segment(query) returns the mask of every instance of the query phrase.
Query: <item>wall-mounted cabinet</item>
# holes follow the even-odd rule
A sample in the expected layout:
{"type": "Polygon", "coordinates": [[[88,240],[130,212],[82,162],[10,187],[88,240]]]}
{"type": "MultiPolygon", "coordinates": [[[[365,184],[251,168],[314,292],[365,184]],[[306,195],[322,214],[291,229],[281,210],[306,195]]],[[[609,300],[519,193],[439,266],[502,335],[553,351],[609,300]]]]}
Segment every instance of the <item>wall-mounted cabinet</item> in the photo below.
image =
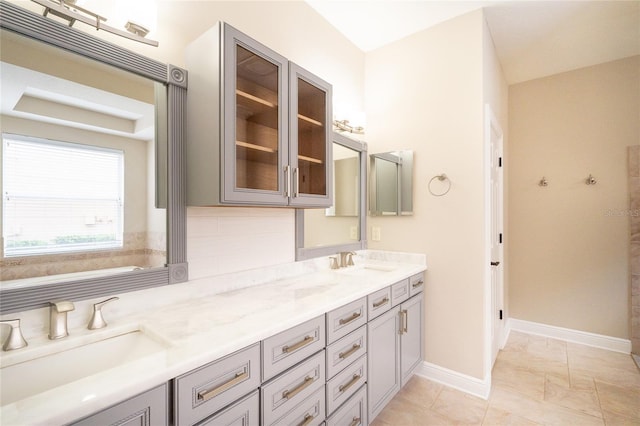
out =
{"type": "Polygon", "coordinates": [[[190,85],[187,148],[188,204],[198,206],[221,205],[252,205],[314,207],[328,207],[331,203],[331,122],[332,88],[330,84],[293,63],[274,51],[225,23],[219,23],[189,45],[187,52],[187,65],[190,72],[190,85]]]}

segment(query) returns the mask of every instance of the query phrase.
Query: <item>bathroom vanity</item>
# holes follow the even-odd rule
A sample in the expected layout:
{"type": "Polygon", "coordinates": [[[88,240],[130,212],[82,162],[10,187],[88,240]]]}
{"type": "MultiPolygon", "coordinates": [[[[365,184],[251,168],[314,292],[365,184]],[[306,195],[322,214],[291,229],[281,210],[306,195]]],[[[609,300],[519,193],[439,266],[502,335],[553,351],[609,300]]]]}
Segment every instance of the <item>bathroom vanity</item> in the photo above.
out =
{"type": "MultiPolygon", "coordinates": [[[[73,354],[81,347],[95,356],[88,359],[76,358],[75,365],[86,364],[87,375],[29,394],[0,407],[0,417],[8,424],[93,424],[135,419],[142,424],[233,424],[243,418],[247,424],[368,424],[422,362],[422,314],[425,262],[423,256],[409,254],[409,260],[376,261],[376,252],[363,251],[356,256],[356,265],[331,271],[327,257],[155,289],[123,294],[110,306],[121,308],[104,314],[110,325],[99,331],[70,327],[70,336],[59,341],[49,341],[43,336],[29,339],[29,348],[1,353],[2,374],[21,364],[29,366],[34,355],[45,359],[64,349],[73,354]],[[102,362],[98,353],[106,351],[109,358],[117,357],[120,351],[114,344],[128,335],[140,356],[132,355],[120,363],[93,370],[90,364],[102,362]],[[107,350],[92,352],[92,347],[99,344],[110,345],[107,350]],[[144,311],[145,302],[157,305],[144,311]]],[[[22,317],[24,323],[39,315],[26,313],[22,317]]],[[[10,383],[3,379],[4,392],[10,383]]]]}

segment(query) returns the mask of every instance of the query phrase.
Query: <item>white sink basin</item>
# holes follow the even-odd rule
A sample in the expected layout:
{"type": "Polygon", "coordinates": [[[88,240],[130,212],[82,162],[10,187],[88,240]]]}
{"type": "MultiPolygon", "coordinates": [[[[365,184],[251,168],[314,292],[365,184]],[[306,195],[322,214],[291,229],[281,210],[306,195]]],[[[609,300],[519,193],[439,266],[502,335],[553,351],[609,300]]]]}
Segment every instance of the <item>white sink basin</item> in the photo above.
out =
{"type": "Polygon", "coordinates": [[[396,268],[392,266],[386,265],[376,265],[372,264],[370,265],[357,265],[339,269],[338,272],[343,274],[350,275],[362,276],[369,275],[379,275],[388,272],[394,271],[396,268]]]}
{"type": "Polygon", "coordinates": [[[140,331],[136,330],[109,338],[15,364],[0,369],[0,404],[3,406],[43,392],[101,372],[120,365],[146,357],[168,348],[140,331]]]}

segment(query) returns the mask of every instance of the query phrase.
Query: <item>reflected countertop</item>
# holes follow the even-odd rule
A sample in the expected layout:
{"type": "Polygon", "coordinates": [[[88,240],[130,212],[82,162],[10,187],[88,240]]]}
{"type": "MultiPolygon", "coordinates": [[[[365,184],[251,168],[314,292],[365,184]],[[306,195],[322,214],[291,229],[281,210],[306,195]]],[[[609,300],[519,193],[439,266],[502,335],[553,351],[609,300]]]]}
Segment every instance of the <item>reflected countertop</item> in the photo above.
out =
{"type": "MultiPolygon", "coordinates": [[[[254,270],[255,276],[272,274],[273,280],[253,285],[247,274],[231,277],[234,285],[217,293],[208,287],[215,286],[220,290],[220,279],[199,282],[122,294],[123,307],[112,313],[113,318],[105,329],[94,331],[73,327],[65,343],[47,341],[46,337],[31,339],[27,349],[1,353],[0,362],[3,367],[32,354],[44,355],[61,350],[59,344],[85,343],[137,329],[162,342],[167,348],[141,361],[129,362],[7,405],[0,406],[0,421],[3,425],[34,424],[63,424],[94,413],[166,382],[171,379],[301,323],[316,317],[394,283],[426,270],[426,259],[424,255],[365,251],[356,256],[356,266],[334,270],[319,266],[319,262],[296,262],[290,266],[301,273],[279,277],[271,271],[254,270]],[[147,303],[152,308],[142,311],[138,307],[147,303]],[[155,298],[163,299],[165,303],[150,303],[155,298]],[[189,297],[178,296],[183,288],[189,297]],[[172,292],[176,301],[170,303],[172,292]]],[[[280,265],[277,269],[282,272],[287,268],[280,265]]],[[[25,380],[39,380],[36,376],[25,380]]]]}

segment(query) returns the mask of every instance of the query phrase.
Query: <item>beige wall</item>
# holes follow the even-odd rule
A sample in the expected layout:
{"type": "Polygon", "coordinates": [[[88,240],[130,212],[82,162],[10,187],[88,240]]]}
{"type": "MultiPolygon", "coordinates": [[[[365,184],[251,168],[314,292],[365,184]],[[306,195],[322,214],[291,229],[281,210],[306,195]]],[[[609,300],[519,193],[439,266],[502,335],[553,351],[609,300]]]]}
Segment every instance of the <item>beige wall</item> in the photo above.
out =
{"type": "Polygon", "coordinates": [[[640,142],[640,57],[637,56],[509,86],[509,232],[507,236],[509,247],[509,295],[510,317],[622,338],[629,338],[629,276],[628,247],[629,217],[612,215],[609,211],[625,211],[627,207],[626,146],[640,142]],[[585,180],[591,172],[599,182],[593,186],[586,185],[585,180]],[[550,185],[544,189],[536,184],[545,175],[550,185]]]}
{"type": "Polygon", "coordinates": [[[414,215],[409,217],[369,217],[369,248],[426,253],[428,262],[427,283],[425,291],[425,357],[428,362],[478,378],[484,378],[483,347],[484,200],[483,187],[483,15],[480,10],[443,23],[367,54],[365,89],[369,153],[405,149],[414,150],[414,215]],[[445,172],[452,181],[451,191],[445,196],[436,198],[430,195],[426,186],[431,177],[445,172]],[[370,230],[371,226],[381,227],[381,242],[372,242],[370,230]]]}

